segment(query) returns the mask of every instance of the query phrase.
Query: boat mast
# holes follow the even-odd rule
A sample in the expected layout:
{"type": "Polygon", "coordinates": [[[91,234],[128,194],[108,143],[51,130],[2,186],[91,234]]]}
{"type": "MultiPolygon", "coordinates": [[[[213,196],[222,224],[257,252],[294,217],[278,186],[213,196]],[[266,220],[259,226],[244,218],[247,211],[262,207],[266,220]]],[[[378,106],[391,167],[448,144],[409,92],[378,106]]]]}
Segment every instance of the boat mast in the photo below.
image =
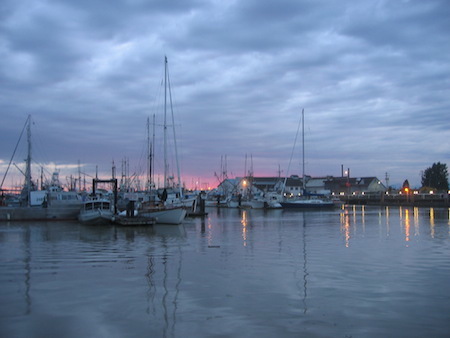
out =
{"type": "Polygon", "coordinates": [[[168,83],[169,87],[169,93],[171,112],[172,125],[174,141],[175,153],[175,157],[177,169],[177,180],[180,196],[181,199],[183,195],[182,193],[181,178],[179,161],[177,143],[176,137],[176,133],[174,117],[172,101],[171,90],[170,84],[170,80],[168,77],[169,81],[168,83]]]}
{"type": "Polygon", "coordinates": [[[24,125],[18,140],[15,147],[13,154],[10,160],[4,175],[2,181],[0,185],[0,189],[2,189],[3,185],[14,157],[20,142],[26,127],[27,127],[29,119],[31,118],[31,115],[29,115],[24,125]]]}
{"type": "Polygon", "coordinates": [[[165,56],[165,72],[164,103],[164,168],[164,181],[165,187],[169,187],[168,177],[168,173],[167,148],[167,92],[169,95],[170,104],[171,112],[171,116],[173,132],[175,152],[175,157],[177,169],[177,182],[179,190],[180,196],[182,198],[182,193],[181,178],[176,139],[175,127],[173,109],[171,92],[169,76],[167,56],[165,56]]]}
{"type": "Polygon", "coordinates": [[[304,109],[302,109],[302,176],[303,194],[304,194],[306,189],[305,178],[305,151],[304,132],[304,109]]]}
{"type": "Polygon", "coordinates": [[[154,163],[155,159],[154,160],[155,148],[155,114],[153,114],[153,121],[152,140],[152,144],[151,151],[152,149],[151,160],[151,168],[153,169],[150,175],[150,182],[151,186],[156,187],[156,183],[154,181],[153,175],[153,171],[155,167],[154,163]]]}
{"type": "Polygon", "coordinates": [[[27,134],[28,152],[26,162],[25,182],[27,194],[27,206],[31,206],[30,202],[31,183],[32,185],[31,178],[31,127],[31,115],[29,115],[28,120],[27,130],[27,134]]]}
{"type": "Polygon", "coordinates": [[[165,65],[164,86],[164,122],[163,126],[164,136],[164,141],[163,145],[164,153],[164,187],[168,187],[169,185],[167,179],[168,181],[168,171],[167,150],[167,69],[168,65],[167,56],[165,56],[165,65]]]}
{"type": "Polygon", "coordinates": [[[283,184],[281,194],[284,195],[285,190],[288,177],[289,176],[290,168],[292,161],[296,145],[298,137],[298,134],[300,129],[300,125],[302,121],[302,119],[299,119],[299,120],[295,137],[291,153],[287,169],[283,184]]]}
{"type": "Polygon", "coordinates": [[[147,175],[147,190],[151,190],[152,186],[153,178],[153,152],[154,154],[153,148],[155,140],[155,114],[153,114],[153,128],[152,141],[150,141],[150,121],[148,116],[147,121],[147,158],[148,162],[147,175]]]}
{"type": "Polygon", "coordinates": [[[149,190],[150,190],[151,178],[151,154],[150,135],[150,121],[148,116],[147,119],[147,162],[148,160],[147,165],[148,165],[147,170],[147,178],[146,189],[149,190]]]}

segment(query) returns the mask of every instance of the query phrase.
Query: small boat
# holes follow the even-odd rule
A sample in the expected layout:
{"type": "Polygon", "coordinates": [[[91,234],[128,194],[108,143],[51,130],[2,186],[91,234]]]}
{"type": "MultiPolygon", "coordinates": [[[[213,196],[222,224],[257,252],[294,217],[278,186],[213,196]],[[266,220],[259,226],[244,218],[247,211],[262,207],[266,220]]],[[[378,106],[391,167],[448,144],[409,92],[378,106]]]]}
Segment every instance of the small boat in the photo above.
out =
{"type": "Polygon", "coordinates": [[[91,225],[102,225],[111,223],[114,219],[114,213],[112,209],[111,202],[106,199],[95,199],[91,200],[88,200],[84,202],[79,214],[78,219],[81,223],[91,225]]]}

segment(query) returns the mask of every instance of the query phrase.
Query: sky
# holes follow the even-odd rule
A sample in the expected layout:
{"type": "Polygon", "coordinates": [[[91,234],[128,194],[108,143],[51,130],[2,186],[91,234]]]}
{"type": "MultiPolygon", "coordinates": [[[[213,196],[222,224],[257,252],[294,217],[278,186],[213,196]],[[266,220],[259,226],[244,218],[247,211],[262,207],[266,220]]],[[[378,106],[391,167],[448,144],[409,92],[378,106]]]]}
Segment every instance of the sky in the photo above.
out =
{"type": "MultiPolygon", "coordinates": [[[[64,184],[73,176],[111,178],[113,162],[117,175],[146,176],[148,139],[154,146],[154,171],[162,175],[163,143],[164,59],[167,55],[173,113],[168,108],[167,123],[170,133],[174,128],[182,182],[189,187],[216,187],[225,170],[228,177],[242,176],[251,169],[255,176],[302,175],[302,136],[296,135],[304,108],[305,174],[315,177],[340,176],[342,166],[353,177],[376,176],[384,182],[387,173],[390,185],[401,185],[406,178],[412,186],[420,186],[421,172],[436,162],[450,164],[450,2],[446,0],[363,0],[359,1],[291,0],[264,1],[180,0],[168,1],[120,0],[116,1],[84,0],[75,1],[3,0],[0,4],[0,180],[3,178],[28,115],[32,116],[33,179],[39,179],[42,166],[46,179],[57,169],[64,184]]],[[[23,135],[3,186],[11,186],[24,180],[17,167],[23,170],[27,138],[23,135]]],[[[172,133],[168,136],[169,169],[176,174],[172,133]]]]}

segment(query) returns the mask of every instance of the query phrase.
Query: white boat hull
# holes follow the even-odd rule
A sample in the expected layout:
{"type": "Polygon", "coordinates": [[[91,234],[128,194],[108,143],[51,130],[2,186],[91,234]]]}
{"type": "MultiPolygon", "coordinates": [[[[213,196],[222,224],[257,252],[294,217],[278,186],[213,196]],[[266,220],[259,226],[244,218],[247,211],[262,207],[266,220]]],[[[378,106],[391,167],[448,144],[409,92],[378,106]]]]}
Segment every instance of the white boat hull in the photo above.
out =
{"type": "Polygon", "coordinates": [[[156,224],[181,224],[186,216],[186,210],[182,208],[174,208],[172,209],[151,210],[149,211],[147,210],[139,213],[140,216],[153,218],[156,220],[156,224]]]}

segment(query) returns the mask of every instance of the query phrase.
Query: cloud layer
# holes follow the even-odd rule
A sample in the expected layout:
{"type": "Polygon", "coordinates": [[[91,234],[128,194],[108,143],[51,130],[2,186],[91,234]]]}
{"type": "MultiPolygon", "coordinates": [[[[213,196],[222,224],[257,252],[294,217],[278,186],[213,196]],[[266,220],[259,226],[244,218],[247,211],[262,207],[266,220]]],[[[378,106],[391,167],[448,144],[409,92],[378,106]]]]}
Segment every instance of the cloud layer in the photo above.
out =
{"type": "MultiPolygon", "coordinates": [[[[213,172],[219,173],[221,159],[226,155],[229,176],[241,175],[252,165],[255,176],[286,174],[302,108],[305,109],[305,141],[307,175],[340,175],[341,164],[356,176],[390,176],[390,183],[402,183],[405,178],[416,185],[420,185],[420,172],[438,161],[445,163],[449,161],[450,53],[450,7],[446,1],[342,1],[338,2],[285,0],[281,1],[116,1],[112,4],[104,1],[4,1],[0,6],[0,108],[3,114],[0,129],[0,170],[3,174],[28,113],[34,118],[33,137],[38,139],[34,158],[40,163],[64,170],[63,176],[76,174],[78,160],[86,172],[94,176],[96,165],[104,175],[110,175],[112,160],[119,167],[123,159],[128,159],[131,173],[145,171],[146,120],[156,114],[156,142],[161,147],[160,124],[164,123],[160,107],[163,97],[161,82],[164,76],[164,55],[168,56],[175,121],[183,177],[187,185],[199,180],[206,186],[218,183],[213,172]]],[[[298,141],[291,172],[300,174],[301,145],[298,141]]],[[[161,162],[161,151],[157,150],[157,162],[161,162]]]]}

